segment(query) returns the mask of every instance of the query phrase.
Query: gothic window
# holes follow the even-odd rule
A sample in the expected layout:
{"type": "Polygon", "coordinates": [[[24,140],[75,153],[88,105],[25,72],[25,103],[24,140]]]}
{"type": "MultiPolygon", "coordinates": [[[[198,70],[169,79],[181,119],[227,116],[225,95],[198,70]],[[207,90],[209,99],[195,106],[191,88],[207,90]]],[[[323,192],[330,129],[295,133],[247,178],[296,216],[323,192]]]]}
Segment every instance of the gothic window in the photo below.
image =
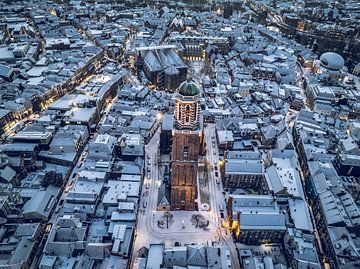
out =
{"type": "Polygon", "coordinates": [[[183,158],[186,160],[188,157],[188,149],[189,151],[188,145],[184,145],[183,150],[183,158]]]}
{"type": "Polygon", "coordinates": [[[186,120],[185,118],[186,123],[189,123],[190,119],[189,115],[190,117],[190,105],[187,105],[186,108],[186,120]]]}
{"type": "Polygon", "coordinates": [[[187,191],[183,190],[181,192],[181,201],[185,202],[186,198],[186,192],[187,191]]]}
{"type": "Polygon", "coordinates": [[[194,120],[198,119],[197,118],[197,105],[195,102],[194,109],[194,120]]]}

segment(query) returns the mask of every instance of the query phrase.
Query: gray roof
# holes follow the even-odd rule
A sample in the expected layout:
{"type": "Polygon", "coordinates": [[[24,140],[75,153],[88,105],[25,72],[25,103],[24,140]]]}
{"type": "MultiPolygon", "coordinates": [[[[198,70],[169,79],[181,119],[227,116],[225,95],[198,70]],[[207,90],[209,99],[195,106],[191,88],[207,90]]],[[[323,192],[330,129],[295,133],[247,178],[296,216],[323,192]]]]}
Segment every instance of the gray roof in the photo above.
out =
{"type": "Polygon", "coordinates": [[[22,152],[24,151],[33,152],[38,145],[37,144],[23,143],[10,143],[12,144],[8,144],[0,145],[0,151],[5,152],[9,152],[14,151],[14,152],[18,151],[22,152]]]}
{"type": "Polygon", "coordinates": [[[236,159],[253,160],[261,160],[261,155],[259,152],[249,151],[242,151],[230,150],[232,151],[228,151],[227,158],[228,159],[236,159]]]}
{"type": "Polygon", "coordinates": [[[234,211],[239,211],[243,212],[252,211],[261,213],[272,212],[278,211],[278,207],[276,202],[273,196],[271,195],[238,195],[232,194],[231,196],[233,200],[233,204],[232,204],[234,211]]]}
{"type": "Polygon", "coordinates": [[[284,186],[281,181],[278,173],[277,172],[275,165],[272,165],[267,168],[266,169],[265,177],[270,190],[274,192],[276,194],[281,192],[285,190],[284,186]]]}
{"type": "Polygon", "coordinates": [[[146,269],[160,269],[163,261],[164,244],[150,244],[150,248],[149,248],[147,264],[146,269]]]}
{"type": "Polygon", "coordinates": [[[336,53],[332,52],[326,52],[320,56],[321,65],[327,68],[335,71],[339,70],[344,66],[345,62],[342,56],[336,53]]]}
{"type": "Polygon", "coordinates": [[[29,219],[36,219],[40,218],[45,219],[49,216],[51,210],[54,203],[54,201],[52,201],[53,196],[54,196],[51,192],[47,191],[38,191],[30,200],[25,203],[23,210],[24,218],[29,219]]]}
{"type": "Polygon", "coordinates": [[[225,174],[262,174],[263,172],[263,165],[259,161],[247,160],[239,160],[231,159],[226,161],[225,166],[225,174]]]}
{"type": "Polygon", "coordinates": [[[0,107],[0,118],[4,117],[5,116],[11,112],[10,110],[6,109],[1,109],[0,107]]]}
{"type": "Polygon", "coordinates": [[[6,168],[0,170],[0,179],[2,179],[8,182],[10,182],[14,179],[16,175],[16,171],[9,166],[4,167],[6,168]]]}
{"type": "Polygon", "coordinates": [[[188,251],[187,256],[188,256],[187,263],[188,265],[199,266],[207,266],[206,254],[206,250],[205,246],[202,246],[197,245],[193,246],[188,246],[187,251],[188,251]]]}
{"type": "Polygon", "coordinates": [[[289,205],[291,217],[294,223],[296,229],[303,230],[311,232],[313,231],[313,228],[310,217],[307,204],[304,200],[300,199],[289,199],[289,205]]]}
{"type": "Polygon", "coordinates": [[[171,130],[173,129],[174,121],[174,116],[171,114],[164,114],[162,120],[162,124],[161,129],[164,130],[171,130]]]}
{"type": "Polygon", "coordinates": [[[343,214],[341,212],[334,196],[330,191],[326,191],[320,194],[319,193],[319,197],[323,210],[328,225],[332,225],[342,223],[344,222],[343,214]]]}
{"type": "Polygon", "coordinates": [[[255,213],[251,214],[240,214],[240,232],[242,229],[247,230],[286,230],[285,221],[285,215],[283,214],[278,213],[266,214],[258,214],[255,213]]]}

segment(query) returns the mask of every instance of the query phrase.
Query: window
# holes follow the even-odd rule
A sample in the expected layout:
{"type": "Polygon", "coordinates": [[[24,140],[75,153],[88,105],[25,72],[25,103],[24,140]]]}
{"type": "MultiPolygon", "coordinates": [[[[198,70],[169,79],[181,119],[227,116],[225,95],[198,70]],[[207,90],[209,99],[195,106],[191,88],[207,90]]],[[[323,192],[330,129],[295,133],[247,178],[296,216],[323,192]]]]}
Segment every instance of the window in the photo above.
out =
{"type": "Polygon", "coordinates": [[[197,118],[197,103],[195,103],[194,112],[194,120],[198,119],[197,118]]]}
{"type": "Polygon", "coordinates": [[[181,192],[181,202],[185,202],[186,198],[186,192],[187,191],[183,190],[181,192]]]}
{"type": "Polygon", "coordinates": [[[188,145],[184,145],[183,150],[183,158],[186,160],[188,157],[188,145]]]}
{"type": "Polygon", "coordinates": [[[189,123],[190,119],[190,105],[186,105],[186,113],[185,122],[188,123],[189,123]]]}

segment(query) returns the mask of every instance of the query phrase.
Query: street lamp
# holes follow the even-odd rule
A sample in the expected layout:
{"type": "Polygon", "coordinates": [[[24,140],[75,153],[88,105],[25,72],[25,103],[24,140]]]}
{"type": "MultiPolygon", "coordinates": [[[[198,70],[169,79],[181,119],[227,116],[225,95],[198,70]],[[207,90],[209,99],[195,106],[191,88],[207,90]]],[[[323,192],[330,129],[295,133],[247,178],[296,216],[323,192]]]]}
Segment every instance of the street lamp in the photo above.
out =
{"type": "Polygon", "coordinates": [[[163,116],[162,112],[158,112],[156,116],[158,118],[156,119],[160,121],[161,120],[163,116]]]}

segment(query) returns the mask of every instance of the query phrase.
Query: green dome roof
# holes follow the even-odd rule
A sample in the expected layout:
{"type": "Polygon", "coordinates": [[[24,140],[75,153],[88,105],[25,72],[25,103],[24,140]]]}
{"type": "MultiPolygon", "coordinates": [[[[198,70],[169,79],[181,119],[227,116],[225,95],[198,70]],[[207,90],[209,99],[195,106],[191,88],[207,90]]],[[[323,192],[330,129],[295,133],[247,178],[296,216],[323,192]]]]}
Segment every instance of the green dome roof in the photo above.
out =
{"type": "Polygon", "coordinates": [[[192,81],[190,80],[186,80],[188,81],[184,81],[179,87],[179,94],[183,95],[184,96],[194,96],[198,94],[199,94],[199,89],[197,85],[192,81]]]}

